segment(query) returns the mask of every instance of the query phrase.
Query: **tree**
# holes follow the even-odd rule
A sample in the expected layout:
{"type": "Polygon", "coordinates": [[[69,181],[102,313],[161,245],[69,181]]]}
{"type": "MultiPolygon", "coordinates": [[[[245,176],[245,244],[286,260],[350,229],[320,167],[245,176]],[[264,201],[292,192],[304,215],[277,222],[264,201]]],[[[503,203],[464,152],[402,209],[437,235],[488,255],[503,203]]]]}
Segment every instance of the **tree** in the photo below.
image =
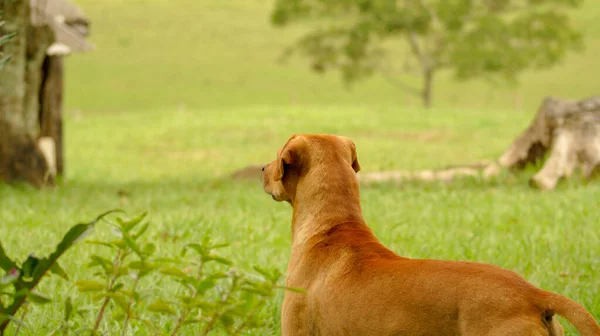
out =
{"type": "Polygon", "coordinates": [[[36,186],[52,183],[52,177],[48,175],[48,164],[37,143],[37,138],[39,131],[39,96],[38,92],[41,84],[40,72],[46,49],[52,42],[54,37],[51,30],[48,26],[36,27],[32,26],[30,21],[31,15],[30,0],[0,0],[0,10],[4,16],[5,24],[0,27],[0,36],[11,35],[11,39],[3,43],[2,52],[10,57],[0,73],[0,180],[9,181],[24,180],[36,186]]]}
{"type": "Polygon", "coordinates": [[[431,106],[434,77],[442,70],[452,71],[456,80],[483,78],[494,83],[501,81],[515,83],[519,74],[525,70],[547,68],[561,61],[568,52],[582,48],[582,36],[572,27],[566,10],[580,6],[583,0],[275,0],[275,6],[271,19],[276,26],[286,26],[296,22],[305,22],[311,29],[283,52],[286,57],[297,51],[309,58],[314,71],[321,72],[336,69],[341,71],[344,81],[349,84],[378,72],[405,91],[418,96],[426,107],[431,106]],[[405,82],[406,71],[421,78],[421,87],[417,88],[405,82]],[[397,73],[401,58],[404,64],[402,76],[397,73]]]}

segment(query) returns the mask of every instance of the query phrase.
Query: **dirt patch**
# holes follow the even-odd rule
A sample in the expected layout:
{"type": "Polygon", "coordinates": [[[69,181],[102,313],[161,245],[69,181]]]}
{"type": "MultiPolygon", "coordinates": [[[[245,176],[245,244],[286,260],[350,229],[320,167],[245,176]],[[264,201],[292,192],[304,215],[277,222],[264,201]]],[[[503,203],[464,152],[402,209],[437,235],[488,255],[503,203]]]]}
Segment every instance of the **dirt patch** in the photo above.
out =
{"type": "Polygon", "coordinates": [[[262,175],[262,165],[250,165],[238,170],[234,171],[230,176],[232,179],[237,180],[260,180],[260,179],[262,175]]]}

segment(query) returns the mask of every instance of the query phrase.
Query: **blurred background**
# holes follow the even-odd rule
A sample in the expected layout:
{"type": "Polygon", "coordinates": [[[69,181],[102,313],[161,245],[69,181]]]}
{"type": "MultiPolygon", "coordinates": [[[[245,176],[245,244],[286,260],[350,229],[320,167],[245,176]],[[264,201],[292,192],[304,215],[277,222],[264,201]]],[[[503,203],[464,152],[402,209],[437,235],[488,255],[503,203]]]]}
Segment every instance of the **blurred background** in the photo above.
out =
{"type": "MultiPolygon", "coordinates": [[[[284,0],[279,3],[261,0],[235,1],[100,1],[78,0],[78,4],[90,18],[92,40],[97,50],[68,57],[65,72],[65,115],[72,137],[82,131],[107,146],[123,137],[123,152],[130,146],[139,146],[131,155],[152,152],[143,158],[150,166],[191,161],[192,173],[206,169],[218,174],[271,159],[275,143],[281,142],[292,132],[320,132],[343,133],[356,139],[364,147],[379,138],[376,150],[363,149],[366,170],[431,168],[496,157],[531,120],[544,97],[551,96],[567,99],[581,99],[598,93],[595,79],[599,73],[600,31],[597,5],[592,1],[575,1],[577,8],[557,2],[537,8],[525,2],[504,1],[517,9],[482,14],[475,23],[483,27],[481,32],[447,47],[444,61],[454,64],[435,72],[431,90],[431,109],[424,109],[421,94],[423,82],[422,67],[412,51],[403,28],[367,27],[365,34],[377,35],[380,29],[390,29],[380,37],[372,37],[363,49],[364,58],[353,63],[346,52],[355,40],[358,49],[363,47],[352,31],[361,19],[355,8],[319,14],[328,10],[317,2],[309,18],[284,0]],[[494,17],[514,15],[521,14],[530,26],[540,25],[544,35],[560,34],[537,54],[530,51],[544,45],[543,37],[530,41],[531,46],[519,48],[527,39],[518,35],[535,35],[534,30],[510,27],[515,32],[495,37],[494,32],[508,27],[493,27],[494,17]],[[281,59],[284,52],[311,33],[339,29],[350,31],[333,38],[329,46],[339,46],[331,55],[326,55],[327,43],[313,42],[312,53],[305,57],[301,48],[289,58],[281,59]],[[578,46],[570,46],[569,34],[542,19],[527,16],[546,9],[569,18],[567,26],[580,34],[578,46]],[[221,147],[224,140],[255,147],[242,161],[240,155],[221,147]],[[483,51],[475,50],[477,45],[509,38],[517,40],[512,49],[500,44],[483,51]],[[110,135],[97,130],[107,118],[116,118],[110,135]],[[469,66],[482,68],[458,81],[457,70],[469,66]],[[343,67],[354,69],[357,78],[347,85],[343,67]],[[276,24],[278,10],[291,18],[284,25],[276,24]],[[485,54],[486,58],[507,60],[498,64],[476,62],[485,54]],[[363,66],[384,62],[385,66],[374,65],[365,76],[359,76],[363,66]],[[546,59],[537,63],[517,65],[523,58],[546,59]],[[385,56],[382,62],[372,49],[382,49],[385,56]],[[146,132],[122,132],[133,125],[146,132]],[[449,152],[445,146],[450,143],[461,150],[449,152]],[[519,6],[531,6],[519,14],[519,6]],[[211,147],[199,154],[198,147],[211,147]],[[329,14],[333,19],[322,19],[329,14]]],[[[437,29],[449,40],[454,38],[432,23],[429,34],[417,41],[426,49],[435,50],[437,29]]],[[[83,143],[66,149],[79,151],[93,145],[83,143]]],[[[459,0],[450,9],[460,21],[459,0]]],[[[93,154],[96,161],[104,156],[94,147],[93,154]]],[[[68,174],[79,174],[74,164],[68,174]]],[[[125,171],[110,176],[122,178],[125,171]]],[[[161,174],[169,174],[168,170],[158,168],[161,174]]]]}

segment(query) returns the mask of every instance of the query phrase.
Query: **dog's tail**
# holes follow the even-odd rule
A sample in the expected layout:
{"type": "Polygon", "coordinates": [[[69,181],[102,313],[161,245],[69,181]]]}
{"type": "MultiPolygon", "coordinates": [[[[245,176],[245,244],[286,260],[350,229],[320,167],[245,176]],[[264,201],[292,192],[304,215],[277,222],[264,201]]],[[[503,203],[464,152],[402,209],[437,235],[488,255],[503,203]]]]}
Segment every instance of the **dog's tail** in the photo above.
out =
{"type": "Polygon", "coordinates": [[[544,310],[544,315],[553,312],[564,317],[572,324],[573,324],[582,336],[600,336],[600,327],[592,315],[582,306],[576,302],[562,295],[550,292],[543,291],[539,307],[544,310]]]}

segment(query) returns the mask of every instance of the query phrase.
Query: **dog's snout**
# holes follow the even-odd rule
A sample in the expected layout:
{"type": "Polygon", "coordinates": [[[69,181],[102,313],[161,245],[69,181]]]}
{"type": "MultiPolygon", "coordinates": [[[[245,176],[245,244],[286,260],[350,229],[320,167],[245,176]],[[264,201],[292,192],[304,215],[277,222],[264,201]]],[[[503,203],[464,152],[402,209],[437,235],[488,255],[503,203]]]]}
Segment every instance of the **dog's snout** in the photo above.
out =
{"type": "Polygon", "coordinates": [[[261,170],[262,171],[264,172],[266,166],[263,166],[261,170]]]}

